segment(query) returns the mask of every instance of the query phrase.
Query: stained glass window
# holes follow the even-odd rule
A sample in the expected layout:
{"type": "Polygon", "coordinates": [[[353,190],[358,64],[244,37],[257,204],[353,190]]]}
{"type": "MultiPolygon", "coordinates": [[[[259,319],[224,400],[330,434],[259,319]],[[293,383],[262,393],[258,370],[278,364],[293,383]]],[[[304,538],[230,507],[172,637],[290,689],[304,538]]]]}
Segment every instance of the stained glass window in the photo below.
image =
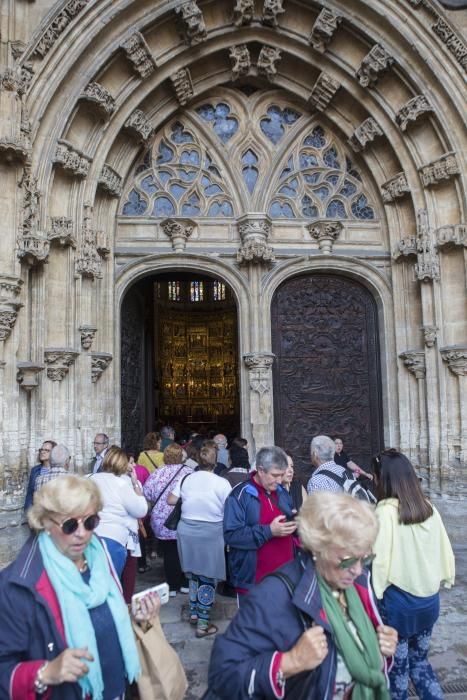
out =
{"type": "Polygon", "coordinates": [[[243,178],[245,182],[250,193],[252,193],[255,187],[258,177],[258,158],[253,150],[249,149],[242,155],[242,170],[243,178]]]}
{"type": "Polygon", "coordinates": [[[301,115],[298,111],[290,108],[282,108],[276,105],[272,105],[267,109],[266,116],[260,120],[260,126],[261,130],[273,144],[277,144],[286,132],[287,128],[294,124],[299,119],[301,115]]]}
{"type": "Polygon", "coordinates": [[[190,281],[190,301],[195,302],[203,301],[204,297],[204,281],[190,281]]]}
{"type": "Polygon", "coordinates": [[[226,290],[225,283],[221,282],[218,280],[213,280],[213,301],[224,301],[226,298],[226,290]]]}
{"type": "Polygon", "coordinates": [[[181,301],[180,283],[179,281],[168,281],[168,299],[171,301],[181,301]]]}
{"type": "Polygon", "coordinates": [[[214,131],[221,141],[225,143],[234,136],[238,129],[238,120],[231,115],[231,107],[227,103],[221,102],[216,105],[212,104],[206,104],[196,109],[197,114],[206,122],[210,123],[214,131]]]}

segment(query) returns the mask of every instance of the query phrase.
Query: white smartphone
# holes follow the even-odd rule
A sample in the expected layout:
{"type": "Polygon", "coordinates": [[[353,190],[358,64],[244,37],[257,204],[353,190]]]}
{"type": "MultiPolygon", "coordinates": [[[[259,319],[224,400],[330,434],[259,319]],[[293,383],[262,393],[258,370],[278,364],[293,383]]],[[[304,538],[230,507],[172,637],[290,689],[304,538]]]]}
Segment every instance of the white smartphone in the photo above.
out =
{"type": "Polygon", "coordinates": [[[141,599],[148,595],[149,593],[154,592],[158,593],[162,605],[168,602],[169,598],[169,587],[167,583],[162,583],[144,590],[140,592],[133,595],[131,601],[133,614],[137,613],[139,608],[141,599]]]}

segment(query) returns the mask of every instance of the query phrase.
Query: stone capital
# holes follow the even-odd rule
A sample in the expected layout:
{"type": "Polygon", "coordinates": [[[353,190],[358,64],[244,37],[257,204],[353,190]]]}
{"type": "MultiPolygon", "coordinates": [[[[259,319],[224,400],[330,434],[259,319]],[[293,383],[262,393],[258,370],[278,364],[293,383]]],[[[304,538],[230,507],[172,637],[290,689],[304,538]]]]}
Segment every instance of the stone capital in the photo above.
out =
{"type": "Polygon", "coordinates": [[[91,379],[92,383],[96,383],[103,373],[109,366],[113,358],[112,354],[103,352],[91,352],[91,379]]]}
{"type": "Polygon", "coordinates": [[[266,76],[271,82],[277,73],[277,63],[281,60],[282,54],[281,50],[277,48],[269,46],[263,46],[260,51],[258,58],[257,67],[259,73],[266,76]]]}
{"type": "Polygon", "coordinates": [[[83,349],[87,351],[91,349],[94,338],[97,331],[97,327],[91,325],[83,324],[78,329],[80,332],[81,345],[83,349]]]}
{"type": "Polygon", "coordinates": [[[185,249],[187,240],[192,234],[196,225],[194,221],[184,218],[169,218],[162,221],[160,225],[165,234],[171,239],[173,250],[177,253],[182,253],[185,249]]]}
{"type": "Polygon", "coordinates": [[[24,305],[20,303],[11,301],[0,303],[0,341],[6,341],[10,335],[15,325],[19,309],[24,305]]]}
{"type": "Polygon", "coordinates": [[[29,393],[38,386],[38,378],[40,373],[44,370],[45,366],[26,361],[19,361],[17,364],[17,380],[23,390],[29,393]]]}
{"type": "Polygon", "coordinates": [[[447,363],[451,371],[458,376],[467,376],[467,345],[455,345],[451,346],[446,346],[439,349],[443,360],[447,363]]]}
{"type": "Polygon", "coordinates": [[[324,7],[319,14],[312,28],[312,29],[309,41],[315,50],[321,53],[325,51],[327,44],[330,42],[342,21],[342,17],[339,16],[331,10],[324,7]]]}
{"type": "Polygon", "coordinates": [[[244,215],[237,220],[237,226],[242,244],[237,253],[237,261],[240,263],[268,263],[274,261],[275,257],[273,248],[267,243],[272,230],[272,223],[270,218],[264,213],[249,213],[244,215]]]}
{"type": "Polygon", "coordinates": [[[326,254],[331,254],[334,241],[338,238],[343,228],[342,222],[338,221],[332,221],[327,219],[325,220],[318,220],[307,225],[307,228],[312,238],[314,238],[318,243],[321,253],[326,254]]]}
{"type": "Polygon", "coordinates": [[[408,350],[399,354],[399,355],[407,369],[418,379],[422,379],[425,377],[426,371],[425,352],[420,350],[408,350]]]}
{"type": "Polygon", "coordinates": [[[251,353],[247,353],[243,355],[243,358],[246,368],[251,371],[258,370],[269,370],[272,366],[275,358],[275,354],[266,352],[253,352],[251,353]]]}
{"type": "Polygon", "coordinates": [[[50,380],[55,381],[62,381],[64,377],[68,374],[70,366],[74,363],[79,352],[71,348],[57,347],[50,347],[44,349],[44,361],[47,367],[47,375],[50,380]]]}

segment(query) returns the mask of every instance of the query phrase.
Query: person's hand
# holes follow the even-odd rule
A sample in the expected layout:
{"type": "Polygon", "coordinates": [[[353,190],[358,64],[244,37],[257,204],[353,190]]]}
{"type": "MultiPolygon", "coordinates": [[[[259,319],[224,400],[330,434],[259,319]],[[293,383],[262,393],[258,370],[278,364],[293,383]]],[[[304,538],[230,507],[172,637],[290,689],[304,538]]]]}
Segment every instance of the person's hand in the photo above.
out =
{"type": "Polygon", "coordinates": [[[381,625],[377,627],[377,634],[379,646],[382,655],[386,657],[390,656],[394,656],[398,640],[398,635],[397,631],[393,628],[386,625],[381,625]]]}
{"type": "Polygon", "coordinates": [[[139,624],[149,623],[159,615],[161,604],[160,598],[157,592],[154,591],[138,600],[138,606],[137,610],[131,612],[135,621],[139,624]]]}
{"type": "Polygon", "coordinates": [[[271,532],[274,537],[283,537],[288,536],[294,533],[297,527],[296,523],[292,521],[287,521],[285,515],[278,515],[270,524],[271,532]]]}
{"type": "Polygon", "coordinates": [[[65,650],[52,661],[49,662],[47,666],[41,674],[41,679],[45,685],[50,686],[59,685],[66,682],[73,683],[88,673],[89,668],[84,660],[93,661],[93,657],[86,647],[84,648],[69,648],[65,650]]]}
{"type": "Polygon", "coordinates": [[[305,631],[291,649],[283,654],[280,666],[285,678],[292,676],[304,671],[309,671],[314,669],[321,664],[328,653],[328,646],[326,636],[321,626],[313,626],[305,631]]]}

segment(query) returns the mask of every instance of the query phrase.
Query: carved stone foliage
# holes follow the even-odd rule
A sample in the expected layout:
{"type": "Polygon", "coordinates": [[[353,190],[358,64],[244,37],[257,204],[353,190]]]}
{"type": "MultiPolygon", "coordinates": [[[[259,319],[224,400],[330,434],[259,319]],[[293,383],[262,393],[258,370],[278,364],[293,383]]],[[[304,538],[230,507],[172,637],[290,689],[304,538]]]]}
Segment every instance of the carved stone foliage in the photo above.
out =
{"type": "Polygon", "coordinates": [[[153,57],[142,34],[138,32],[134,32],[121,46],[135,71],[138,73],[141,78],[147,78],[155,69],[156,65],[153,57]]]}
{"type": "Polygon", "coordinates": [[[81,99],[91,103],[97,107],[98,109],[104,116],[109,117],[115,110],[116,104],[114,99],[108,90],[97,82],[90,82],[86,87],[80,97],[81,99]]]}
{"type": "Polygon", "coordinates": [[[424,281],[440,280],[440,275],[439,257],[433,242],[433,233],[429,226],[427,210],[418,210],[417,217],[417,263],[415,267],[416,276],[420,281],[424,281]]]}
{"type": "Polygon", "coordinates": [[[236,4],[234,8],[233,15],[233,21],[236,26],[249,25],[253,19],[254,15],[255,5],[254,0],[236,0],[236,4]]]}
{"type": "Polygon", "coordinates": [[[53,381],[62,381],[69,371],[70,366],[74,363],[79,353],[73,349],[69,348],[55,348],[46,348],[44,351],[44,361],[47,367],[47,377],[53,381]]]}
{"type": "Polygon", "coordinates": [[[16,322],[19,309],[24,304],[10,300],[6,300],[0,299],[0,341],[5,341],[10,335],[16,322]]]}
{"type": "Polygon", "coordinates": [[[283,0],[264,0],[263,9],[263,15],[262,20],[263,24],[268,25],[274,27],[278,27],[278,16],[284,13],[285,11],[283,7],[283,0]]]}
{"type": "Polygon", "coordinates": [[[334,241],[338,238],[343,228],[343,224],[339,221],[332,221],[327,219],[325,220],[319,220],[307,226],[309,233],[318,243],[321,253],[326,254],[331,254],[334,241]]]}
{"type": "Polygon", "coordinates": [[[341,86],[339,82],[324,72],[322,72],[313,87],[309,98],[309,102],[317,111],[324,111],[329,105],[334,96],[341,86]]]}
{"type": "Polygon", "coordinates": [[[182,68],[170,76],[171,81],[175,91],[179,104],[182,106],[186,105],[194,95],[193,85],[190,72],[188,68],[182,68]]]}
{"type": "Polygon", "coordinates": [[[417,245],[416,236],[410,236],[404,238],[400,240],[393,254],[393,259],[397,260],[402,257],[415,256],[417,255],[417,245]]]}
{"type": "Polygon", "coordinates": [[[174,9],[178,17],[179,30],[186,43],[191,46],[201,43],[207,40],[207,33],[203,13],[199,8],[195,0],[191,0],[174,9]]]}
{"type": "Polygon", "coordinates": [[[113,197],[120,197],[122,192],[122,178],[109,164],[104,164],[101,172],[98,178],[98,186],[113,197]]]}
{"type": "Polygon", "coordinates": [[[438,159],[420,168],[419,170],[422,182],[425,187],[433,186],[444,180],[450,179],[453,176],[459,174],[459,168],[454,151],[445,154],[438,159]]]}
{"type": "Polygon", "coordinates": [[[16,378],[22,389],[28,393],[38,386],[38,375],[44,370],[45,366],[36,364],[29,361],[19,361],[17,364],[17,374],[16,378]]]}
{"type": "Polygon", "coordinates": [[[81,343],[82,348],[87,351],[91,349],[94,338],[97,331],[97,327],[85,324],[84,324],[79,327],[81,343]]]}
{"type": "Polygon", "coordinates": [[[249,50],[246,44],[241,44],[236,46],[232,46],[229,51],[229,55],[232,63],[232,80],[236,80],[241,76],[247,75],[249,73],[251,66],[251,59],[249,50]]]}
{"type": "Polygon", "coordinates": [[[269,46],[263,46],[259,54],[257,64],[258,72],[266,76],[271,82],[277,73],[277,65],[283,55],[280,49],[269,46]]]}
{"type": "Polygon", "coordinates": [[[433,108],[425,95],[417,95],[406,103],[397,113],[395,117],[396,123],[398,124],[402,131],[405,131],[410,123],[417,121],[422,115],[433,112],[433,108]]]}
{"type": "Polygon", "coordinates": [[[375,120],[371,117],[369,117],[360,124],[355,130],[348,141],[354,151],[357,152],[362,150],[376,138],[382,136],[383,132],[375,120]]]}
{"type": "Polygon", "coordinates": [[[312,28],[310,36],[310,42],[314,49],[322,53],[325,51],[327,45],[333,37],[339,25],[343,19],[331,10],[324,7],[319,14],[312,28]]]}
{"type": "Polygon", "coordinates": [[[163,231],[171,240],[174,252],[181,253],[185,251],[187,239],[191,236],[196,225],[191,219],[170,219],[170,218],[161,222],[161,226],[163,231]]]}
{"type": "Polygon", "coordinates": [[[137,109],[131,114],[125,122],[124,127],[126,129],[138,138],[141,142],[146,143],[151,136],[154,130],[147,115],[141,110],[137,109]]]}
{"type": "Polygon", "coordinates": [[[84,153],[65,140],[59,140],[57,146],[53,160],[53,162],[62,168],[67,173],[75,176],[79,178],[84,178],[87,176],[92,159],[84,154],[84,153]]]}
{"type": "Polygon", "coordinates": [[[39,205],[41,194],[38,188],[37,177],[32,174],[29,168],[25,168],[22,179],[19,184],[22,190],[23,195],[21,221],[18,232],[17,251],[18,258],[24,263],[30,266],[47,261],[50,247],[50,243],[46,235],[39,231],[39,205]]]}
{"type": "Polygon", "coordinates": [[[423,332],[425,345],[429,348],[433,347],[435,345],[437,337],[437,333],[439,329],[437,326],[425,325],[420,328],[423,332]]]}
{"type": "Polygon", "coordinates": [[[92,383],[96,383],[103,373],[109,366],[113,358],[112,354],[103,352],[91,352],[91,379],[92,383]]]}
{"type": "Polygon", "coordinates": [[[92,279],[102,278],[102,258],[105,258],[109,251],[106,234],[102,231],[98,231],[92,228],[91,217],[91,207],[86,207],[83,225],[81,231],[78,256],[75,262],[75,266],[76,274],[92,279]]]}
{"type": "Polygon", "coordinates": [[[362,87],[374,87],[379,79],[394,63],[394,59],[381,44],[376,44],[364,58],[356,74],[357,79],[362,87]]]}
{"type": "Polygon", "coordinates": [[[273,262],[275,260],[274,249],[267,243],[272,230],[272,223],[269,217],[262,213],[252,213],[245,215],[238,219],[238,229],[242,244],[237,253],[237,261],[240,263],[250,263],[257,264],[273,262]]]}
{"type": "Polygon", "coordinates": [[[43,58],[54,45],[62,33],[70,23],[92,0],[69,0],[64,7],[54,18],[48,25],[42,34],[34,52],[43,58]]]}
{"type": "Polygon", "coordinates": [[[447,346],[439,350],[443,359],[448,365],[451,371],[458,376],[467,376],[467,346],[457,345],[447,346]]]}
{"type": "Polygon", "coordinates": [[[460,246],[467,247],[467,225],[462,223],[458,224],[442,226],[435,231],[435,236],[436,244],[438,248],[445,246],[460,246]]]}
{"type": "Polygon", "coordinates": [[[57,217],[51,217],[51,229],[48,233],[48,238],[50,241],[57,240],[61,246],[71,246],[75,248],[77,244],[73,229],[73,219],[63,216],[59,216],[57,217]]]}
{"type": "Polygon", "coordinates": [[[425,377],[426,371],[425,352],[421,350],[408,350],[398,355],[402,359],[405,366],[417,379],[422,379],[425,377]]]}
{"type": "Polygon", "coordinates": [[[381,186],[382,196],[384,202],[389,203],[393,202],[397,199],[405,196],[405,195],[410,193],[410,190],[405,173],[399,173],[381,186]]]}
{"type": "Polygon", "coordinates": [[[453,54],[456,59],[465,70],[467,67],[467,45],[460,39],[446,22],[440,17],[438,17],[437,22],[431,27],[435,33],[447,47],[449,51],[453,54]]]}

